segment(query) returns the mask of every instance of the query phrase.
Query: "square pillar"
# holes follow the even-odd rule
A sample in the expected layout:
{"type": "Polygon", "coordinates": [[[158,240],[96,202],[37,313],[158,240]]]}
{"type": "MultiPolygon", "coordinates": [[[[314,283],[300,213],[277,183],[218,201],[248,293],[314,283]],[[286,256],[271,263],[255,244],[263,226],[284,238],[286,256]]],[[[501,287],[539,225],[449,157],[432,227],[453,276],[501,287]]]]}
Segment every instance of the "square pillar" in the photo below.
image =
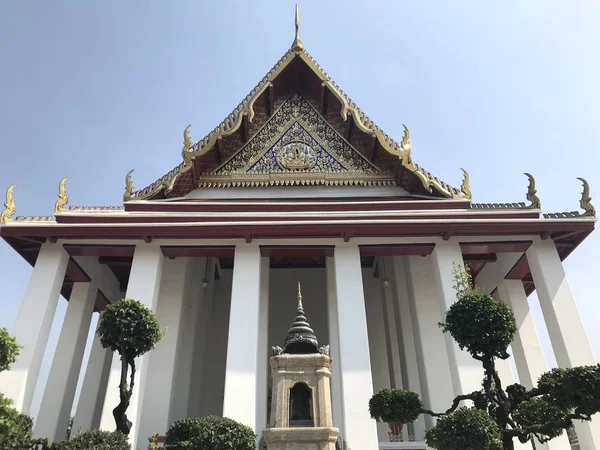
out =
{"type": "MultiPolygon", "coordinates": [[[[399,356],[389,352],[388,341],[389,334],[386,325],[386,318],[383,282],[381,278],[374,278],[372,268],[363,268],[363,278],[365,305],[369,343],[369,349],[373,383],[373,392],[377,392],[382,389],[391,387],[390,378],[390,366],[391,362],[388,358],[393,359],[394,356],[399,365],[399,356]]],[[[389,441],[389,427],[386,423],[377,422],[378,442],[385,442],[389,441]]]]}
{"type": "MultiPolygon", "coordinates": [[[[256,396],[257,394],[256,411],[256,433],[258,437],[257,442],[260,443],[263,430],[267,428],[268,405],[267,403],[268,395],[269,373],[269,350],[268,333],[269,299],[270,261],[270,257],[261,257],[261,262],[259,320],[260,325],[259,329],[257,381],[256,396]]],[[[256,449],[263,450],[259,445],[256,449]]]]}
{"type": "MultiPolygon", "coordinates": [[[[414,325],[412,320],[409,299],[408,269],[406,258],[401,256],[385,257],[387,273],[392,277],[393,310],[400,344],[400,351],[402,351],[404,361],[402,374],[404,379],[403,384],[403,388],[422,395],[421,390],[418,359],[416,349],[414,325]]],[[[416,421],[412,423],[412,433],[417,440],[424,440],[425,430],[425,419],[421,415],[416,421]]]]}
{"type": "Polygon", "coordinates": [[[332,257],[326,257],[327,287],[328,326],[329,336],[330,354],[332,359],[331,380],[333,426],[337,427],[340,431],[340,436],[345,436],[345,429],[343,413],[343,403],[341,381],[340,347],[338,323],[337,317],[338,313],[337,292],[336,288],[334,258],[332,257]]]}
{"type": "Polygon", "coordinates": [[[172,393],[175,388],[174,382],[178,348],[178,341],[182,319],[184,297],[191,284],[192,266],[193,261],[189,258],[165,259],[160,284],[156,315],[161,327],[166,328],[166,332],[161,340],[147,356],[147,366],[152,375],[146,379],[144,390],[139,393],[143,399],[139,427],[139,445],[145,444],[152,434],[157,433],[161,435],[165,435],[170,423],[169,416],[172,393]]]}
{"type": "MultiPolygon", "coordinates": [[[[437,297],[437,289],[434,281],[431,257],[408,256],[406,269],[410,314],[413,327],[420,385],[424,406],[435,412],[443,412],[451,406],[454,396],[449,386],[451,375],[448,353],[444,337],[438,323],[442,321],[442,316],[437,297]]],[[[425,415],[425,422],[428,428],[435,424],[434,419],[425,415]]]]}
{"type": "MultiPolygon", "coordinates": [[[[517,330],[511,347],[520,383],[528,389],[536,387],[539,378],[548,368],[530,309],[526,294],[521,280],[502,280],[498,285],[498,293],[501,301],[505,302],[512,310],[515,316],[517,330]]],[[[552,450],[569,449],[569,442],[565,432],[563,435],[544,444],[536,443],[537,448],[552,450]]],[[[505,384],[509,381],[503,380],[505,384]]]]}
{"type": "MultiPolygon", "coordinates": [[[[111,350],[103,348],[97,333],[95,333],[81,391],[78,402],[73,424],[73,430],[77,430],[81,429],[83,432],[99,428],[102,410],[104,404],[112,356],[111,350]]],[[[100,316],[97,321],[100,323],[100,316]]]]}
{"type": "MultiPolygon", "coordinates": [[[[559,367],[567,368],[585,365],[593,365],[597,363],[587,336],[563,267],[555,245],[552,239],[544,240],[536,238],[526,254],[542,311],[557,362],[559,367]]],[[[575,421],[575,426],[582,449],[593,449],[600,448],[600,421],[597,416],[590,422],[575,421]]]]}
{"type": "Polygon", "coordinates": [[[336,245],[334,255],[334,267],[337,298],[337,320],[340,348],[341,382],[343,401],[343,405],[345,437],[350,447],[363,450],[374,450],[379,449],[376,422],[369,416],[368,403],[373,394],[371,367],[361,265],[358,245],[351,243],[336,245]]]}
{"type": "Polygon", "coordinates": [[[194,320],[194,329],[192,335],[192,370],[190,382],[191,382],[187,413],[186,417],[200,417],[202,414],[201,405],[206,402],[202,395],[203,391],[203,386],[206,382],[206,376],[207,368],[205,364],[205,358],[207,354],[208,345],[207,340],[213,337],[210,332],[210,326],[213,319],[213,301],[215,285],[215,277],[216,261],[214,257],[207,257],[205,265],[204,272],[202,276],[202,292],[201,299],[198,299],[196,315],[190,320],[194,320]]]}
{"type": "Polygon", "coordinates": [[[259,357],[265,354],[258,349],[261,342],[261,329],[267,326],[260,321],[265,316],[261,314],[261,281],[263,265],[261,259],[259,246],[254,244],[244,244],[236,246],[234,261],[226,364],[225,385],[223,408],[223,416],[236,420],[254,429],[258,432],[257,427],[264,423],[264,418],[257,419],[257,393],[259,365],[265,364],[259,357]]]}
{"type": "Polygon", "coordinates": [[[34,430],[34,436],[40,438],[47,437],[50,442],[60,442],[65,438],[68,427],[76,389],[82,364],[83,356],[98,290],[96,284],[92,282],[76,282],[74,284],[51,367],[34,430]]]}
{"type": "MultiPolygon", "coordinates": [[[[153,244],[141,243],[136,245],[129,280],[125,297],[140,302],[156,313],[158,295],[164,258],[159,245],[153,244]]],[[[138,438],[138,432],[143,401],[143,397],[139,392],[144,392],[148,371],[148,353],[136,359],[136,373],[134,381],[135,385],[130,401],[130,405],[127,411],[127,415],[133,424],[130,433],[129,438],[133,448],[142,448],[147,444],[147,437],[138,438]]],[[[106,397],[101,420],[101,428],[112,431],[116,428],[112,412],[119,402],[119,388],[121,365],[118,353],[114,352],[111,367],[106,397]]]]}
{"type": "Polygon", "coordinates": [[[60,244],[44,243],[41,247],[20,308],[14,330],[14,335],[18,343],[23,347],[16,361],[12,366],[10,371],[0,372],[0,384],[3,394],[12,400],[16,409],[25,414],[29,414],[33,396],[37,383],[40,370],[67,267],[69,256],[60,244]]]}
{"type": "MultiPolygon", "coordinates": [[[[444,241],[437,243],[431,257],[432,257],[434,278],[438,289],[438,295],[443,322],[448,308],[457,300],[455,288],[454,269],[455,265],[464,265],[460,245],[453,241],[444,241]]],[[[449,333],[444,334],[451,370],[453,391],[455,396],[469,393],[480,390],[483,377],[483,369],[480,362],[472,358],[468,352],[460,349],[449,333]]]]}
{"type": "MultiPolygon", "coordinates": [[[[186,272],[181,318],[176,346],[174,383],[170,399],[170,406],[168,423],[170,424],[177,420],[195,416],[189,414],[193,396],[193,387],[202,383],[201,376],[201,370],[196,371],[194,367],[194,356],[196,349],[196,336],[206,330],[207,318],[203,316],[201,310],[205,300],[206,286],[209,281],[206,281],[207,257],[190,259],[186,272]]],[[[159,297],[159,306],[161,301],[159,297]]]]}

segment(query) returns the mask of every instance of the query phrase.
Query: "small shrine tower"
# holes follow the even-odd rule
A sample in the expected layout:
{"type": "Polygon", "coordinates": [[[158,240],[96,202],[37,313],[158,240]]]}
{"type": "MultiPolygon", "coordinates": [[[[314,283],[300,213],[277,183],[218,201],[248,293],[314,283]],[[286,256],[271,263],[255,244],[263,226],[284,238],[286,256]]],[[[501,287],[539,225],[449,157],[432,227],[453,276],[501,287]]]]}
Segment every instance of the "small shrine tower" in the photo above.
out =
{"type": "Polygon", "coordinates": [[[319,348],[317,339],[307,320],[302,303],[301,287],[299,282],[297,314],[284,342],[284,348],[273,347],[273,355],[270,360],[273,382],[273,395],[271,417],[269,428],[265,430],[264,435],[269,450],[334,450],[339,430],[333,427],[330,384],[331,370],[331,359],[329,355],[329,345],[319,348]]]}

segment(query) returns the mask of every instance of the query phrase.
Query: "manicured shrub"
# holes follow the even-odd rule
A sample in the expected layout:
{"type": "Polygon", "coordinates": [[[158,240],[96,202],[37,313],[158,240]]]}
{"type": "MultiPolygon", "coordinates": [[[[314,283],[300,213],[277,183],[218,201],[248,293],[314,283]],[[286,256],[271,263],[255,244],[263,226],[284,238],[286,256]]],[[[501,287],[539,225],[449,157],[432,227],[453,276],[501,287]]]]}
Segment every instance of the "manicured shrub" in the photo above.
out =
{"type": "Polygon", "coordinates": [[[400,389],[383,389],[373,395],[369,402],[369,410],[372,418],[389,424],[406,424],[416,420],[421,413],[423,406],[418,394],[408,391],[400,389]]]}
{"type": "Polygon", "coordinates": [[[133,393],[135,376],[135,358],[151,350],[163,338],[159,323],[151,309],[132,299],[124,299],[108,306],[101,317],[97,333],[104,348],[109,348],[114,352],[118,352],[121,358],[121,375],[119,388],[120,402],[113,410],[113,416],[115,420],[117,430],[128,436],[132,425],[126,414],[133,393]],[[130,373],[129,384],[127,378],[130,373]]]}
{"type": "Polygon", "coordinates": [[[498,426],[487,413],[481,410],[474,408],[462,407],[447,415],[440,417],[435,427],[427,431],[426,437],[427,445],[438,450],[499,450],[503,449],[501,433],[498,426]]]}
{"type": "Polygon", "coordinates": [[[168,430],[166,436],[166,448],[173,450],[254,450],[256,447],[256,435],[252,429],[231,419],[217,416],[207,416],[200,418],[192,418],[176,421],[168,430]]]}
{"type": "Polygon", "coordinates": [[[77,435],[69,440],[64,441],[54,447],[53,450],[131,450],[131,446],[128,441],[127,437],[119,431],[111,432],[99,430],[94,430],[77,435]]]}

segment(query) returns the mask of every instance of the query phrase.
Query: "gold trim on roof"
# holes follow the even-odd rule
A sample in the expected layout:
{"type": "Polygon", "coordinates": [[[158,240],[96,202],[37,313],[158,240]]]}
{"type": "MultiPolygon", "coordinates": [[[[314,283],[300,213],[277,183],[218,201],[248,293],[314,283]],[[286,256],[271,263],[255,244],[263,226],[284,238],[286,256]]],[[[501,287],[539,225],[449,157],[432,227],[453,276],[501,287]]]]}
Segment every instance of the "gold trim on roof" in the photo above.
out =
{"type": "Polygon", "coordinates": [[[361,171],[346,171],[337,173],[325,172],[291,172],[251,173],[203,174],[200,183],[200,187],[209,188],[282,186],[395,186],[395,181],[391,174],[366,174],[361,171]]]}
{"type": "Polygon", "coordinates": [[[0,214],[0,224],[8,223],[13,221],[12,216],[15,214],[16,210],[13,193],[14,190],[17,185],[16,182],[8,187],[6,193],[4,206],[4,210],[0,214]]]}
{"type": "Polygon", "coordinates": [[[532,203],[527,208],[536,209],[541,209],[541,202],[539,198],[536,194],[537,192],[535,184],[535,180],[533,176],[529,173],[525,173],[529,180],[528,190],[526,195],[526,199],[532,203]]]}
{"type": "Polygon", "coordinates": [[[84,213],[93,212],[100,212],[104,213],[109,212],[122,212],[126,209],[122,206],[71,206],[68,211],[69,213],[76,212],[86,212],[84,213]]]}
{"type": "Polygon", "coordinates": [[[20,216],[15,218],[15,222],[23,223],[24,222],[55,222],[53,216],[20,216]]]}
{"type": "Polygon", "coordinates": [[[585,211],[583,215],[586,216],[596,217],[596,211],[594,206],[592,205],[591,200],[589,184],[584,178],[578,177],[577,179],[581,181],[583,185],[583,190],[581,196],[580,203],[580,207],[585,211]]]}
{"type": "Polygon", "coordinates": [[[468,172],[463,168],[461,168],[461,169],[463,173],[463,178],[461,186],[461,192],[463,193],[464,197],[468,199],[472,199],[472,193],[470,189],[470,184],[469,186],[470,178],[468,172]]]}
{"type": "Polygon", "coordinates": [[[380,145],[389,153],[400,158],[403,166],[418,177],[425,189],[431,192],[433,187],[448,198],[467,198],[460,190],[447,184],[413,162],[411,156],[411,149],[408,139],[408,130],[405,126],[405,138],[399,144],[384,132],[347,96],[306,50],[294,50],[290,48],[237,107],[220,124],[201,140],[186,149],[182,150],[183,163],[150,185],[134,193],[132,199],[146,199],[157,193],[164,188],[167,193],[172,189],[179,174],[187,172],[193,167],[193,159],[204,154],[213,147],[219,137],[230,135],[240,128],[244,115],[251,123],[254,117],[253,104],[288,64],[296,57],[301,58],[311,69],[342,104],[341,115],[344,121],[351,115],[359,129],[376,137],[380,145]]]}
{"type": "Polygon", "coordinates": [[[68,196],[66,190],[66,183],[69,178],[65,176],[59,183],[59,187],[58,198],[55,203],[54,210],[55,215],[57,213],[66,211],[65,205],[68,203],[68,196]]]}
{"type": "Polygon", "coordinates": [[[132,196],[134,191],[134,186],[131,177],[132,172],[133,173],[134,169],[132,169],[126,174],[125,181],[125,191],[123,197],[123,201],[125,202],[131,199],[132,196]]]}

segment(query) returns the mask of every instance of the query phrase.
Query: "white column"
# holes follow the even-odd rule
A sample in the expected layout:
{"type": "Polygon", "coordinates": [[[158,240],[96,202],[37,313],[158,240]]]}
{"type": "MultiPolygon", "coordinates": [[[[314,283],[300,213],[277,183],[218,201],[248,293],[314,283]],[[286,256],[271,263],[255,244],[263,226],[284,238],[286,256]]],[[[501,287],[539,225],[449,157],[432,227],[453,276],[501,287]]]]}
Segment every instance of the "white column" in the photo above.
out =
{"type": "Polygon", "coordinates": [[[44,243],[41,247],[18,315],[14,330],[14,336],[22,348],[19,356],[10,371],[0,372],[0,384],[3,394],[12,400],[16,408],[24,414],[29,414],[34,391],[37,383],[41,365],[56,309],[69,257],[61,244],[44,243]]]}
{"type": "MultiPolygon", "coordinates": [[[[521,280],[502,280],[497,286],[500,299],[510,307],[515,315],[517,330],[512,345],[512,351],[520,383],[528,389],[535,387],[540,375],[548,370],[548,368],[530,309],[525,291],[521,280]]],[[[542,449],[556,450],[569,449],[569,444],[566,432],[563,436],[556,438],[545,444],[536,443],[537,448],[542,449]]],[[[504,380],[505,388],[508,381],[504,380]]]]}
{"type": "MultiPolygon", "coordinates": [[[[377,392],[382,389],[391,387],[390,378],[390,364],[388,358],[388,351],[385,321],[384,316],[384,303],[382,287],[383,283],[380,278],[373,278],[372,269],[368,269],[363,269],[363,280],[368,336],[369,349],[373,383],[373,391],[377,392]]],[[[378,439],[381,443],[389,441],[389,426],[385,423],[377,422],[378,439]]]]}
{"type": "Polygon", "coordinates": [[[336,245],[334,255],[335,277],[338,302],[338,326],[340,346],[340,354],[342,389],[346,439],[350,447],[363,450],[378,450],[378,444],[376,423],[370,416],[368,410],[368,403],[373,394],[367,326],[359,249],[357,245],[352,243],[336,245]]]}
{"type": "Polygon", "coordinates": [[[257,450],[262,450],[260,443],[263,431],[267,426],[267,412],[268,384],[270,374],[268,333],[269,313],[269,290],[270,268],[270,258],[266,257],[261,257],[259,321],[258,354],[257,382],[256,391],[257,398],[256,405],[256,433],[258,437],[257,442],[257,450]]]}
{"type": "MultiPolygon", "coordinates": [[[[106,349],[102,347],[98,335],[94,334],[92,346],[76,411],[72,428],[75,433],[80,429],[84,432],[89,430],[96,429],[100,426],[100,420],[105,398],[112,357],[112,353],[110,349],[106,349]]],[[[100,316],[97,322],[100,323],[100,316]]]]}
{"type": "MultiPolygon", "coordinates": [[[[437,243],[432,255],[434,276],[438,289],[443,320],[448,309],[457,300],[455,288],[454,269],[455,265],[464,265],[460,246],[457,242],[449,241],[437,243]]],[[[480,362],[473,359],[467,351],[461,350],[449,333],[444,333],[451,368],[453,392],[455,396],[469,393],[480,390],[483,377],[483,370],[480,362]]]]}
{"type": "MultiPolygon", "coordinates": [[[[451,406],[454,396],[452,391],[449,387],[451,376],[448,354],[444,338],[438,324],[442,319],[439,303],[436,298],[438,294],[434,280],[431,257],[409,256],[407,260],[407,275],[410,311],[414,332],[415,348],[417,356],[419,379],[423,401],[425,407],[436,412],[443,412],[451,406]]],[[[425,416],[425,423],[429,429],[434,422],[429,416],[425,416]]]]}
{"type": "MultiPolygon", "coordinates": [[[[574,367],[582,365],[593,365],[597,363],[587,336],[573,295],[568,283],[564,269],[554,243],[551,239],[543,240],[537,238],[526,253],[544,318],[558,365],[564,368],[574,367]]],[[[582,450],[600,448],[600,421],[597,416],[590,422],[575,421],[575,426],[582,450]]]]}
{"type": "Polygon", "coordinates": [[[196,336],[206,328],[207,319],[199,315],[204,301],[206,265],[207,258],[195,258],[189,261],[189,266],[186,271],[181,320],[177,342],[175,359],[176,363],[174,383],[170,400],[170,406],[168,423],[189,417],[189,412],[192,400],[192,388],[199,380],[192,381],[197,375],[194,371],[194,356],[196,349],[196,336]]]}
{"type": "Polygon", "coordinates": [[[389,358],[390,384],[392,388],[400,389],[404,388],[403,377],[403,370],[402,366],[404,357],[402,349],[402,337],[399,329],[394,306],[395,301],[393,292],[395,289],[393,277],[393,268],[390,264],[390,258],[380,258],[379,274],[381,279],[381,298],[383,305],[383,312],[384,322],[382,325],[385,330],[386,336],[386,341],[389,358]]]}
{"type": "Polygon", "coordinates": [[[256,405],[257,370],[259,362],[260,325],[261,263],[261,257],[258,245],[252,244],[243,244],[236,246],[234,262],[226,366],[225,387],[223,409],[223,416],[228,417],[256,429],[257,424],[256,405]]]}
{"type": "MultiPolygon", "coordinates": [[[[136,246],[126,293],[126,298],[133,299],[140,302],[155,312],[156,311],[158,295],[164,258],[158,245],[142,243],[136,246]]],[[[144,397],[139,394],[144,391],[148,372],[148,355],[144,355],[136,359],[136,374],[134,380],[134,388],[127,414],[132,426],[129,437],[133,448],[137,448],[138,441],[141,449],[148,443],[143,436],[139,441],[137,436],[139,421],[144,397]]],[[[102,415],[101,424],[102,429],[112,430],[116,428],[112,412],[119,402],[119,385],[121,369],[120,357],[115,351],[111,367],[108,386],[102,415]]]]}
{"type": "Polygon", "coordinates": [[[202,387],[206,382],[205,378],[206,368],[204,363],[207,352],[208,344],[207,340],[211,337],[210,330],[210,326],[213,315],[213,296],[215,285],[215,267],[216,263],[215,258],[211,257],[206,259],[206,265],[202,279],[202,298],[195,317],[193,339],[193,352],[192,371],[190,379],[190,396],[187,413],[187,417],[198,417],[202,415],[201,404],[205,403],[202,395],[203,389],[202,387]]]}
{"type": "Polygon", "coordinates": [[[335,276],[334,257],[326,257],[327,287],[328,327],[329,335],[330,355],[332,359],[331,382],[333,425],[339,429],[341,436],[345,436],[345,426],[343,414],[343,401],[341,383],[340,343],[339,339],[338,318],[338,305],[335,276]]]}
{"type": "Polygon", "coordinates": [[[147,363],[152,375],[147,378],[144,390],[139,393],[143,400],[140,417],[138,445],[144,445],[152,434],[157,433],[161,435],[165,435],[169,425],[169,413],[174,382],[178,348],[177,344],[182,320],[183,305],[186,286],[189,290],[191,266],[193,261],[189,258],[179,258],[175,259],[166,259],[164,263],[160,285],[156,315],[161,327],[166,328],[166,332],[162,339],[148,355],[147,363]]]}
{"type": "MultiPolygon", "coordinates": [[[[414,330],[409,301],[409,290],[407,276],[407,265],[405,257],[385,257],[387,269],[391,276],[394,296],[394,315],[399,328],[403,350],[405,368],[404,369],[405,376],[404,389],[421,394],[421,388],[419,374],[419,368],[414,335],[414,330]]],[[[422,415],[412,425],[412,431],[417,440],[424,440],[425,430],[425,421],[422,415]]]]}
{"type": "Polygon", "coordinates": [[[47,437],[50,442],[60,442],[65,438],[82,363],[86,343],[97,293],[97,286],[92,282],[78,282],[74,284],[56,349],[34,430],[35,437],[47,437]]]}

